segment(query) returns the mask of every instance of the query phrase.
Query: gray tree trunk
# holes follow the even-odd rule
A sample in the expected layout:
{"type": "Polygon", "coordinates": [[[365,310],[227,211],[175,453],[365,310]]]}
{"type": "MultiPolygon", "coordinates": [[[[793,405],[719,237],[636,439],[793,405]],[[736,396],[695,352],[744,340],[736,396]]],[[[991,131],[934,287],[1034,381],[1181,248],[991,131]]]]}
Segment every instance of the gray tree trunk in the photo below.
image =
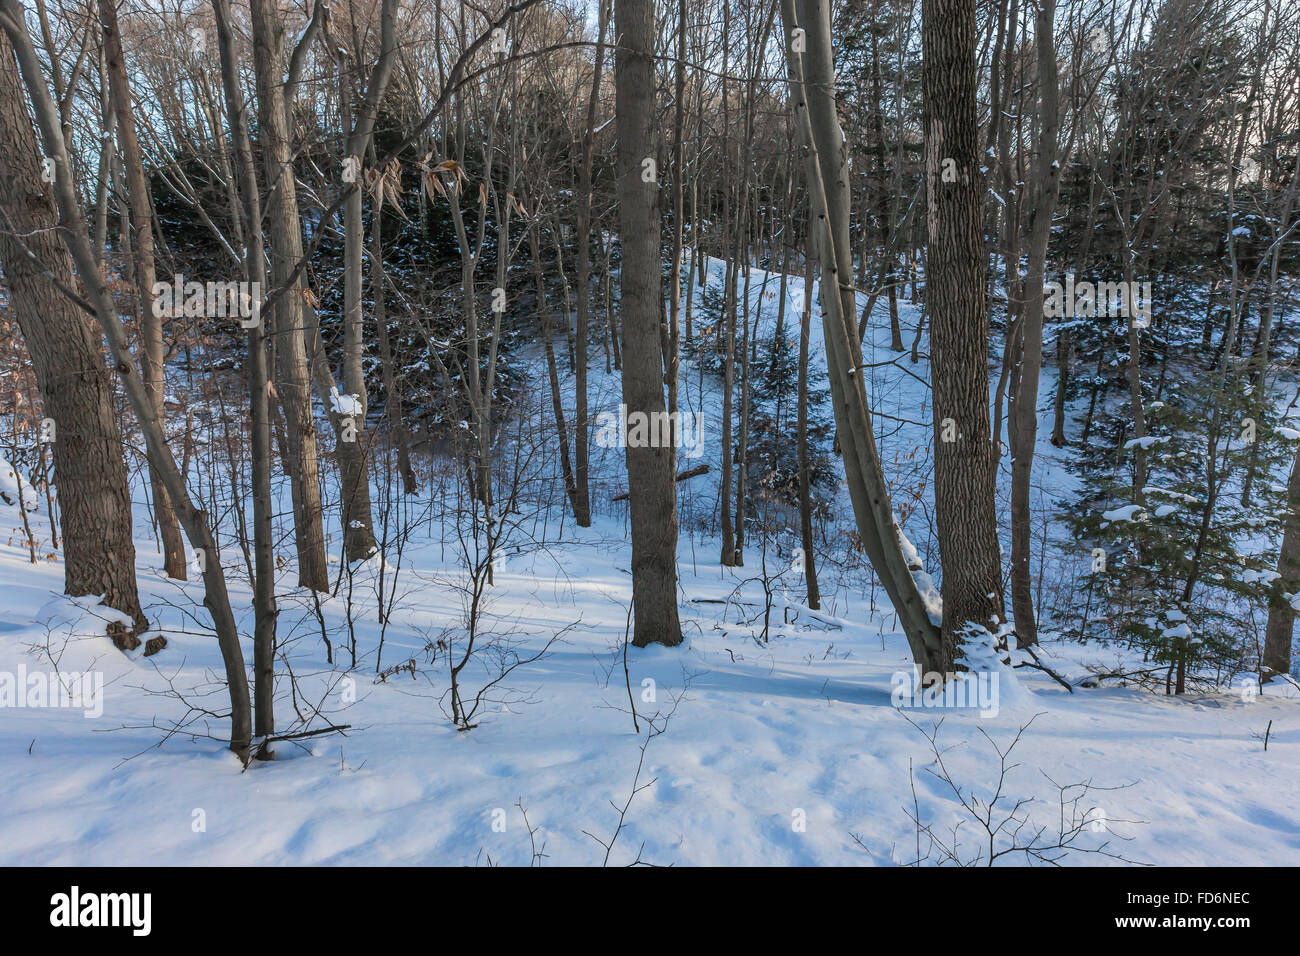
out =
{"type": "MultiPolygon", "coordinates": [[[[155,314],[153,290],[155,279],[152,206],[137,133],[131,92],[126,70],[114,0],[100,0],[98,4],[111,99],[115,113],[121,160],[126,175],[133,257],[133,274],[141,339],[139,351],[145,385],[159,421],[165,428],[165,387],[164,347],[161,318],[155,314]]],[[[183,542],[176,515],[160,477],[150,465],[150,480],[156,520],[162,545],[165,573],[173,579],[186,580],[187,576],[183,542]]]]}
{"type": "MultiPolygon", "coordinates": [[[[284,414],[291,459],[285,465],[290,478],[298,562],[298,585],[318,591],[328,591],[329,585],[324,543],[316,435],[311,404],[311,381],[305,335],[306,286],[299,278],[288,293],[280,297],[264,320],[269,322],[273,333],[278,367],[276,386],[284,414]]],[[[269,202],[270,248],[270,278],[277,286],[287,281],[303,252],[283,88],[284,29],[278,15],[268,0],[251,0],[250,5],[259,119],[258,135],[262,145],[269,202]]]]}
{"type": "Polygon", "coordinates": [[[849,240],[849,197],[845,140],[837,120],[828,0],[782,0],[793,115],[805,150],[805,174],[811,199],[814,247],[820,266],[820,288],[829,375],[838,436],[860,540],[894,607],[916,662],[923,674],[945,674],[952,670],[953,644],[942,633],[937,614],[931,616],[905,559],[875,442],[861,370],[863,363],[855,326],[856,308],[849,240]],[[802,29],[806,53],[792,51],[794,30],[802,29]]]}
{"type": "MultiPolygon", "coordinates": [[[[266,344],[266,329],[259,311],[258,322],[249,329],[247,364],[250,393],[255,572],[254,581],[254,733],[264,739],[274,734],[274,670],[277,606],[275,595],[275,576],[271,486],[272,447],[271,442],[269,365],[266,344]]],[[[228,0],[213,0],[227,116],[233,136],[241,190],[246,277],[263,291],[266,287],[266,269],[261,221],[262,210],[246,110],[231,33],[228,0]]],[[[257,756],[266,760],[274,755],[268,745],[259,746],[257,756]]]]}
{"type": "Polygon", "coordinates": [[[1028,252],[1028,268],[1023,287],[1021,348],[1008,432],[1011,447],[1012,601],[1018,647],[1026,647],[1038,643],[1030,563],[1031,541],[1031,475],[1037,436],[1038,394],[1042,357],[1043,325],[1043,294],[1051,227],[1057,204],[1061,167],[1058,158],[1058,135],[1059,125],[1056,52],[1053,32],[1055,0],[1039,0],[1035,38],[1038,72],[1039,135],[1033,174],[1034,190],[1028,252]]]}
{"type": "MultiPolygon", "coordinates": [[[[666,414],[661,343],[664,308],[660,269],[659,183],[643,181],[643,159],[658,157],[654,54],[656,32],[653,0],[615,0],[616,62],[617,190],[620,210],[621,296],[623,343],[622,388],[628,415],[644,414],[652,421],[666,414]]],[[[630,447],[626,451],[630,499],[634,620],[633,642],[637,647],[653,643],[676,645],[682,641],[677,605],[676,552],[678,533],[672,447],[630,447]]]]}

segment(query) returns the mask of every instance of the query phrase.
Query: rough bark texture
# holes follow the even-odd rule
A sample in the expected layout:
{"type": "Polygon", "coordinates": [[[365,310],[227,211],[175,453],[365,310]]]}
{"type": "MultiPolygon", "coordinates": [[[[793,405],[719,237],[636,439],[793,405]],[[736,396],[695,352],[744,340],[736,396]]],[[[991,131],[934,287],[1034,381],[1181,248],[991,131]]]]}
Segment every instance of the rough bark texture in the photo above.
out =
{"type": "MultiPolygon", "coordinates": [[[[345,239],[344,266],[344,350],[343,371],[345,391],[360,403],[360,412],[354,416],[353,428],[339,433],[344,445],[352,444],[353,448],[340,447],[339,455],[343,481],[341,490],[345,551],[347,558],[354,561],[368,557],[378,549],[373,533],[367,461],[372,439],[366,429],[367,390],[362,367],[362,264],[364,241],[362,217],[362,195],[359,189],[349,193],[344,205],[345,239]],[[348,443],[345,435],[354,434],[357,441],[348,443]]],[[[349,136],[346,151],[348,157],[354,159],[358,168],[370,145],[378,109],[392,73],[396,50],[395,32],[396,0],[384,0],[381,17],[381,51],[365,89],[363,101],[349,136]]],[[[345,81],[342,98],[344,121],[350,120],[350,84],[345,81]]],[[[374,195],[381,204],[383,194],[377,187],[374,195]]],[[[382,176],[385,170],[374,170],[375,176],[382,176]]]]}
{"type": "Polygon", "coordinates": [[[591,89],[588,100],[579,173],[577,215],[576,294],[575,443],[575,521],[581,527],[589,527],[591,523],[589,483],[588,334],[590,318],[592,169],[597,110],[605,56],[605,39],[609,14],[609,0],[599,0],[597,39],[591,89]]]}
{"type": "MultiPolygon", "coordinates": [[[[622,258],[623,396],[629,414],[642,413],[650,416],[666,414],[660,334],[664,308],[660,269],[660,223],[658,183],[642,181],[642,160],[657,156],[654,59],[655,20],[652,0],[615,0],[616,55],[617,173],[622,258]]],[[[657,643],[676,645],[683,641],[677,607],[676,552],[678,531],[672,447],[629,447],[626,452],[630,497],[635,646],[657,643]]]]}
{"type": "MultiPolygon", "coordinates": [[[[121,438],[114,415],[110,382],[98,330],[54,284],[73,288],[73,275],[67,252],[53,230],[57,222],[49,185],[41,181],[40,152],[27,110],[9,40],[0,32],[0,262],[15,315],[31,358],[46,417],[54,420],[53,458],[64,552],[65,592],[71,596],[103,595],[106,604],[133,617],[138,632],[148,626],[137,593],[130,494],[121,438]]],[[[123,633],[113,635],[119,647],[138,647],[136,637],[123,633]]]]}
{"type": "Polygon", "coordinates": [[[61,130],[59,116],[51,98],[39,60],[25,26],[21,0],[0,0],[0,24],[14,45],[24,85],[32,101],[46,155],[53,160],[55,172],[54,191],[59,217],[59,232],[88,294],[89,306],[107,339],[115,368],[141,429],[150,463],[160,475],[191,545],[207,559],[203,561],[204,603],[210,613],[223,660],[231,710],[230,747],[244,762],[248,761],[252,724],[251,703],[243,656],[220,557],[205,514],[194,505],[168,445],[132,355],[127,338],[90,243],[88,226],[80,205],[72,165],[61,130]]]}
{"type": "MultiPolygon", "coordinates": [[[[274,669],[277,607],[275,592],[273,505],[271,494],[271,439],[268,358],[266,344],[266,328],[259,313],[259,321],[248,330],[247,366],[250,392],[255,568],[254,591],[254,733],[261,739],[274,734],[274,669]]],[[[262,208],[245,104],[239,83],[238,66],[231,35],[228,0],[213,0],[227,113],[236,152],[242,196],[242,229],[246,239],[245,258],[246,278],[265,289],[266,271],[262,232],[259,226],[262,208]]],[[[269,760],[274,754],[264,742],[255,755],[269,760]]]]}
{"type": "MultiPolygon", "coordinates": [[[[808,257],[804,302],[800,318],[800,327],[797,384],[797,457],[798,461],[800,528],[806,591],[806,604],[813,610],[820,610],[820,592],[817,580],[808,441],[808,373],[814,268],[812,257],[808,257]]],[[[781,299],[784,303],[784,290],[781,299]]]]}
{"type": "Polygon", "coordinates": [[[989,326],[984,280],[985,260],[982,231],[984,192],[976,99],[975,0],[923,0],[923,35],[928,251],[926,307],[929,312],[935,436],[934,497],[942,569],[943,626],[946,639],[952,639],[970,625],[993,628],[1003,615],[999,552],[994,505],[994,454],[990,436],[987,358],[989,326]]]}

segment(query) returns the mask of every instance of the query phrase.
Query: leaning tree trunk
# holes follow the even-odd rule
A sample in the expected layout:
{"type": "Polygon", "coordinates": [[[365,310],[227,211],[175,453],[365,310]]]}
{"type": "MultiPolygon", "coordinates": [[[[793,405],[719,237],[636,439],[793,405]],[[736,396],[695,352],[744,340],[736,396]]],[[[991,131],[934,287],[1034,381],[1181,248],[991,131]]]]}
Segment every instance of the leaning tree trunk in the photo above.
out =
{"type": "MultiPolygon", "coordinates": [[[[660,269],[660,219],[657,181],[643,180],[643,160],[657,156],[654,63],[655,21],[653,0],[615,0],[616,47],[617,189],[620,211],[621,297],[624,350],[622,376],[623,398],[629,415],[645,415],[650,422],[666,415],[660,335],[664,308],[660,269]]],[[[634,625],[633,643],[638,647],[653,643],[676,645],[682,641],[677,605],[676,552],[678,533],[672,447],[655,447],[651,441],[644,447],[625,448],[630,496],[634,625]]]]}
{"type": "MultiPolygon", "coordinates": [[[[159,421],[165,427],[165,382],[164,349],[161,317],[155,313],[153,291],[155,280],[152,205],[136,129],[132,97],[126,70],[114,0],[98,0],[111,101],[114,107],[121,158],[127,180],[137,311],[140,328],[140,352],[144,382],[159,421]]],[[[165,573],[173,579],[187,580],[186,563],[181,533],[173,506],[156,470],[150,465],[150,481],[154,502],[154,509],[163,551],[165,573]]]]}
{"type": "Polygon", "coordinates": [[[989,326],[985,284],[985,257],[982,236],[984,189],[976,96],[975,0],[923,0],[923,59],[928,241],[926,308],[929,313],[934,430],[934,495],[941,562],[944,636],[953,641],[970,627],[995,629],[1004,614],[995,510],[995,457],[990,435],[987,357],[989,326]]]}
{"type": "Polygon", "coordinates": [[[924,675],[946,674],[952,670],[953,646],[941,633],[939,608],[926,603],[905,557],[875,442],[861,369],[862,357],[855,326],[856,306],[849,241],[849,197],[846,142],[837,120],[828,0],[797,0],[782,0],[790,76],[791,107],[805,153],[804,167],[814,227],[814,252],[819,261],[823,326],[832,399],[848,487],[861,542],[894,607],[916,663],[924,675]]]}
{"type": "Polygon", "coordinates": [[[220,557],[204,513],[194,505],[170,449],[144,383],[134,362],[126,335],[92,249],[86,219],[78,203],[78,193],[57,112],[42,73],[40,60],[25,26],[22,0],[0,0],[0,24],[15,48],[25,86],[35,113],[46,154],[54,163],[54,189],[59,216],[59,230],[89,298],[89,304],[108,342],[115,367],[143,434],[150,464],[158,470],[184,530],[200,559],[205,592],[204,602],[210,612],[223,660],[231,707],[231,749],[247,764],[251,737],[251,702],[241,646],[220,557]]]}
{"type": "MultiPolygon", "coordinates": [[[[137,593],[130,493],[122,443],[113,408],[111,385],[98,333],[58,287],[73,288],[73,276],[67,253],[55,233],[56,217],[49,186],[41,181],[38,149],[9,40],[0,31],[0,257],[12,307],[32,361],[45,416],[53,420],[52,444],[64,553],[65,592],[72,596],[103,595],[104,603],[132,617],[136,634],[148,627],[137,593]]],[[[123,630],[112,635],[120,648],[137,648],[139,640],[123,630]]]]}

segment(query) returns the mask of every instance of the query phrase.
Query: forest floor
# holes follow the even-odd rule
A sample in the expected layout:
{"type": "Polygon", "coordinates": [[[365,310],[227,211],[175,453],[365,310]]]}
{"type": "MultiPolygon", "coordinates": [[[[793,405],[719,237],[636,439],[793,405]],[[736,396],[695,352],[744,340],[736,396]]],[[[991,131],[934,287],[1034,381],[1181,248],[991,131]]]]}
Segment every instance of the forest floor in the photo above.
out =
{"type": "MultiPolygon", "coordinates": [[[[140,487],[135,521],[142,600],[168,647],[151,658],[118,652],[102,634],[102,609],[66,599],[43,505],[31,518],[39,560],[32,565],[16,509],[0,511],[8,542],[0,537],[0,674],[102,674],[101,715],[75,708],[16,707],[0,710],[0,856],[2,864],[408,864],[601,865],[891,864],[975,859],[989,844],[978,816],[991,801],[996,850],[1032,844],[1049,858],[1066,830],[1065,865],[1131,862],[1171,865],[1300,864],[1300,698],[1290,685],[1269,685],[1261,697],[1245,686],[1171,697],[1110,683],[1068,691],[1042,670],[999,667],[996,703],[986,708],[897,707],[893,694],[911,662],[891,608],[858,561],[829,561],[823,570],[824,610],[817,616],[798,606],[804,588],[794,572],[775,582],[767,631],[760,541],[750,541],[746,568],[722,569],[715,535],[717,452],[710,446],[711,475],[685,483],[680,557],[683,646],[624,650],[631,592],[626,517],[607,497],[619,488],[616,449],[595,449],[600,504],[593,528],[577,529],[554,504],[529,506],[482,609],[480,645],[461,678],[469,698],[499,674],[499,662],[547,651],[491,688],[464,732],[449,719],[447,654],[428,650],[441,640],[464,652],[465,615],[455,518],[420,496],[401,557],[359,563],[318,610],[287,563],[280,576],[278,725],[289,730],[347,724],[346,731],[276,744],[277,759],[242,769],[222,741],[226,701],[216,643],[206,628],[199,586],[163,579],[140,487]],[[381,634],[378,591],[391,597],[395,573],[398,591],[381,634]]],[[[880,438],[897,497],[927,481],[906,471],[925,454],[926,400],[908,373],[890,365],[873,381],[877,410],[911,422],[880,438]]],[[[1047,636],[1042,656],[1076,686],[1094,669],[1131,667],[1142,660],[1122,647],[1061,643],[1047,636]]],[[[227,528],[225,559],[242,632],[253,631],[243,558],[227,528]]],[[[593,363],[593,410],[617,406],[616,380],[593,363]]],[[[1055,493],[1069,485],[1050,446],[1043,440],[1043,484],[1055,493]]],[[[925,493],[920,490],[904,526],[926,553],[925,493]]],[[[1032,862],[1036,857],[1011,851],[999,863],[1032,862]]],[[[801,280],[791,279],[789,303],[802,300],[801,280]]],[[[915,312],[903,306],[908,345],[915,312]]],[[[768,569],[789,566],[771,552],[768,569]]]]}

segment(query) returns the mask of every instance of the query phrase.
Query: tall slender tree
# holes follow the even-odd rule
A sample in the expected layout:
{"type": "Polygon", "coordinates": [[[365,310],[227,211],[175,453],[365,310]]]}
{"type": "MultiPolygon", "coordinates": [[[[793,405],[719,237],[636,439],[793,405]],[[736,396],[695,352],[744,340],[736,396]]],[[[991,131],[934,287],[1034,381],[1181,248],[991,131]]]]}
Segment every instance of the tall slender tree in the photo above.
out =
{"type": "MultiPolygon", "coordinates": [[[[616,57],[617,189],[620,210],[621,302],[623,338],[622,391],[627,414],[653,422],[666,419],[661,334],[664,306],[660,266],[660,229],[659,186],[655,168],[659,154],[654,59],[655,20],[653,0],[615,0],[616,57]]],[[[633,644],[641,647],[652,643],[676,645],[683,641],[677,606],[676,553],[678,530],[672,447],[629,441],[625,450],[630,494],[634,622],[633,644]]]]}

